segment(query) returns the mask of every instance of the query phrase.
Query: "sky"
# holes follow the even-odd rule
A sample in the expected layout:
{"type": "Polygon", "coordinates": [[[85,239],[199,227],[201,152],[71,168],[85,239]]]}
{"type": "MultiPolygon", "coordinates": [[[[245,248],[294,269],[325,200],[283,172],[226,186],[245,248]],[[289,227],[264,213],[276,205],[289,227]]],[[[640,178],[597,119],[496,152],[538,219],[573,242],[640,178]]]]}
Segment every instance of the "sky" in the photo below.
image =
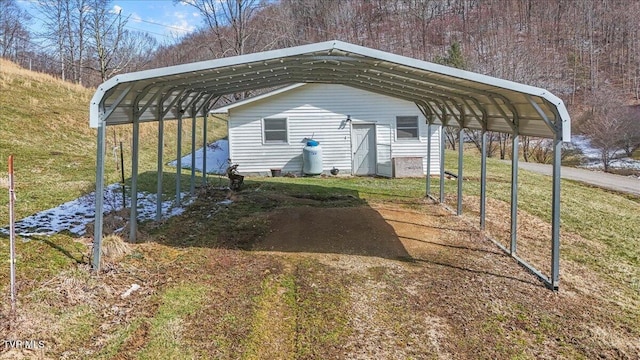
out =
{"type": "MultiPolygon", "coordinates": [[[[126,28],[132,30],[144,32],[155,37],[159,43],[174,43],[176,39],[194,31],[202,24],[202,17],[196,9],[182,2],[176,3],[171,0],[112,0],[113,11],[117,11],[121,10],[124,17],[130,17],[126,28]]],[[[17,0],[18,4],[28,11],[35,18],[30,29],[36,33],[42,22],[38,19],[43,16],[37,12],[37,0],[17,0]]]]}

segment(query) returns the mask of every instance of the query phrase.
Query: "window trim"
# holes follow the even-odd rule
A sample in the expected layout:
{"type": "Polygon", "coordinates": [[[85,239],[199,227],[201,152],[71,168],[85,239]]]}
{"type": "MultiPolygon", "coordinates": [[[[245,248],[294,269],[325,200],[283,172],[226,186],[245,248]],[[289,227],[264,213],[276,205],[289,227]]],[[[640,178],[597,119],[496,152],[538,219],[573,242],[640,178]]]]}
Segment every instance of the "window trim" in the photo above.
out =
{"type": "Polygon", "coordinates": [[[262,136],[262,145],[276,145],[289,144],[289,136],[288,117],[272,117],[268,118],[261,118],[262,136]],[[276,141],[272,140],[267,142],[266,135],[267,131],[266,128],[266,123],[270,120],[285,120],[285,126],[284,130],[268,130],[273,132],[277,131],[279,132],[284,131],[286,139],[283,141],[276,141]]]}
{"type": "Polygon", "coordinates": [[[400,115],[395,117],[395,140],[404,142],[405,141],[420,141],[420,117],[416,115],[400,115]],[[399,128],[398,123],[398,118],[415,118],[415,126],[407,127],[406,126],[399,128]],[[416,137],[399,137],[399,129],[416,129],[416,137]]]}

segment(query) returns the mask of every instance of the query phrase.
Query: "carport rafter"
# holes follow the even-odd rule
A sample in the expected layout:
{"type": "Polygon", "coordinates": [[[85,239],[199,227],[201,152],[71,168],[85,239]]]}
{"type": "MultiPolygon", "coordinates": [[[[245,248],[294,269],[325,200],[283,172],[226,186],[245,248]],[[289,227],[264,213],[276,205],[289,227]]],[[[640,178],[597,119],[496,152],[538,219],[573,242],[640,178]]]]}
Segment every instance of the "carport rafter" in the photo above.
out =
{"type": "MultiPolygon", "coordinates": [[[[136,188],[140,122],[158,121],[160,134],[165,120],[178,119],[181,127],[184,115],[192,117],[192,157],[195,151],[195,132],[196,116],[202,111],[208,112],[213,94],[221,95],[260,88],[266,88],[302,82],[338,83],[414,102],[427,119],[429,135],[438,124],[441,135],[443,126],[454,126],[460,133],[464,128],[482,131],[482,145],[480,227],[485,228],[486,158],[486,139],[488,130],[514,134],[512,158],[517,158],[517,145],[520,135],[554,138],[554,158],[551,277],[546,277],[534,268],[529,266],[548,286],[557,289],[559,276],[559,222],[560,160],[561,142],[570,140],[569,116],[561,100],[546,90],[470,72],[464,71],[338,41],[320,43],[150,70],[116,76],[99,87],[90,103],[90,125],[98,128],[96,196],[96,222],[93,267],[99,269],[102,231],[104,176],[105,126],[120,124],[133,124],[132,191],[136,188]]],[[[440,135],[440,200],[444,202],[444,136],[440,135]]],[[[458,200],[461,201],[462,163],[458,164],[458,200]]],[[[515,246],[511,246],[511,255],[521,263],[525,262],[516,255],[515,246]]],[[[462,136],[459,137],[459,160],[462,160],[462,136]]],[[[513,177],[517,186],[517,169],[513,177]]],[[[427,177],[427,194],[431,180],[427,177]]],[[[194,185],[192,169],[191,192],[194,185]]],[[[512,162],[512,168],[517,168],[517,162],[512,162]]],[[[130,203],[135,207],[135,195],[130,203]]],[[[133,209],[131,219],[137,218],[133,209]]],[[[135,237],[134,224],[132,220],[132,232],[135,237]]],[[[161,173],[161,160],[157,165],[161,173]]],[[[160,145],[158,157],[162,157],[160,145]]]]}
{"type": "MultiPolygon", "coordinates": [[[[266,80],[265,86],[273,86],[293,82],[316,81],[322,80],[317,77],[308,77],[294,78],[290,76],[290,69],[299,67],[288,65],[283,67],[286,71],[279,73],[271,69],[273,76],[270,78],[264,77],[266,80]],[[278,81],[271,83],[271,80],[279,77],[278,81]]],[[[455,102],[451,97],[452,93],[446,90],[440,88],[433,90],[432,84],[425,88],[421,88],[414,86],[406,85],[402,85],[402,88],[410,87],[414,92],[405,92],[400,89],[395,89],[391,92],[398,94],[403,93],[408,96],[403,96],[406,100],[416,101],[416,93],[423,93],[419,96],[437,96],[442,97],[442,95],[436,95],[435,91],[439,91],[443,94],[448,94],[450,101],[455,102]],[[424,93],[426,91],[429,95],[424,93]]],[[[235,81],[226,81],[227,87],[221,88],[220,92],[230,91],[242,83],[248,84],[247,89],[253,88],[256,84],[250,84],[256,80],[252,78],[248,80],[242,79],[235,81]]],[[[220,85],[206,85],[210,79],[205,78],[201,78],[197,81],[205,86],[192,89],[202,91],[208,91],[213,88],[220,88],[220,85]]],[[[512,105],[505,100],[501,95],[486,92],[482,91],[481,93],[488,98],[499,97],[512,113],[515,111],[512,105]]],[[[478,99],[467,95],[452,95],[458,98],[457,103],[466,98],[470,99],[478,106],[478,99]]],[[[493,102],[504,118],[510,121],[512,117],[507,116],[501,106],[494,101],[493,102]]],[[[390,88],[390,84],[388,80],[377,79],[378,83],[384,83],[386,88],[390,88]]],[[[349,83],[342,77],[336,78],[334,82],[349,83]]],[[[361,84],[374,87],[372,81],[361,81],[361,84]]],[[[315,71],[313,75],[317,76],[324,75],[315,71]]],[[[362,79],[364,76],[355,74],[357,78],[362,79]]],[[[308,71],[313,71],[318,69],[311,69],[308,71]]],[[[510,127],[514,128],[509,121],[510,127]]],[[[338,72],[344,73],[343,70],[338,72]]],[[[470,109],[470,112],[475,112],[470,109]]]]}

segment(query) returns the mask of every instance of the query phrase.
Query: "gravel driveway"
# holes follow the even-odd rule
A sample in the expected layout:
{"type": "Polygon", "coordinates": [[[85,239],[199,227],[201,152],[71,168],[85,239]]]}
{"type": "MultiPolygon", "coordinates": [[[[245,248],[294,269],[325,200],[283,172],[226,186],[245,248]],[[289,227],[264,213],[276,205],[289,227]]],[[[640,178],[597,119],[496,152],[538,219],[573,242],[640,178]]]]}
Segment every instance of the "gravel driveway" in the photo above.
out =
{"type": "MultiPolygon", "coordinates": [[[[632,177],[618,175],[595,171],[563,166],[561,169],[561,178],[578,181],[608,189],[640,196],[640,179],[632,177]]],[[[519,162],[519,168],[547,175],[552,175],[552,165],[535,163],[519,162]]]]}

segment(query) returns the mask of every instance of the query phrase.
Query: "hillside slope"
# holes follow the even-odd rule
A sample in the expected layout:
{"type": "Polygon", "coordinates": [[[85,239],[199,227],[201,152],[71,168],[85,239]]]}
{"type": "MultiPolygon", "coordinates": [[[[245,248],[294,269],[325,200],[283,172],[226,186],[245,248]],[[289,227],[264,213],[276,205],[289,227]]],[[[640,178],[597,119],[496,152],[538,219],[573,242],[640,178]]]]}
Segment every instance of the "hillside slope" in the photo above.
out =
{"type": "MultiPolygon", "coordinates": [[[[15,176],[17,197],[21,200],[17,202],[17,217],[25,216],[47,207],[54,206],[86,192],[92,188],[95,164],[95,130],[88,127],[88,104],[93,91],[83,87],[63,82],[48,75],[32,72],[21,68],[13,63],[0,59],[0,141],[0,178],[5,189],[6,185],[8,155],[13,154],[15,158],[15,176]]],[[[3,196],[0,200],[0,226],[7,223],[7,197],[3,196]]]]}
{"type": "MultiPolygon", "coordinates": [[[[19,200],[16,205],[16,218],[21,218],[76,198],[95,189],[96,130],[89,127],[89,102],[93,94],[93,90],[65,82],[48,75],[26,70],[11,62],[0,59],[0,138],[0,187],[7,189],[7,161],[10,154],[14,154],[16,191],[19,200]]],[[[123,143],[126,180],[130,177],[131,126],[117,126],[108,128],[105,177],[108,183],[118,182],[120,178],[118,151],[119,142],[123,143]]],[[[157,171],[157,124],[152,122],[140,126],[140,173],[157,171]]],[[[165,123],[164,130],[165,160],[169,161],[175,159],[176,147],[176,121],[165,123]]],[[[212,141],[226,135],[226,126],[220,119],[210,121],[207,140],[212,141]]],[[[0,227],[8,225],[7,197],[3,195],[0,199],[0,227]]],[[[155,176],[141,177],[140,186],[155,191],[155,176]]],[[[199,148],[202,143],[201,119],[198,118],[196,143],[199,148]]],[[[172,191],[174,185],[172,177],[165,180],[165,191],[172,191]]],[[[185,140],[182,147],[183,154],[189,153],[191,144],[185,140]]],[[[189,127],[185,125],[185,138],[189,127]]]]}

